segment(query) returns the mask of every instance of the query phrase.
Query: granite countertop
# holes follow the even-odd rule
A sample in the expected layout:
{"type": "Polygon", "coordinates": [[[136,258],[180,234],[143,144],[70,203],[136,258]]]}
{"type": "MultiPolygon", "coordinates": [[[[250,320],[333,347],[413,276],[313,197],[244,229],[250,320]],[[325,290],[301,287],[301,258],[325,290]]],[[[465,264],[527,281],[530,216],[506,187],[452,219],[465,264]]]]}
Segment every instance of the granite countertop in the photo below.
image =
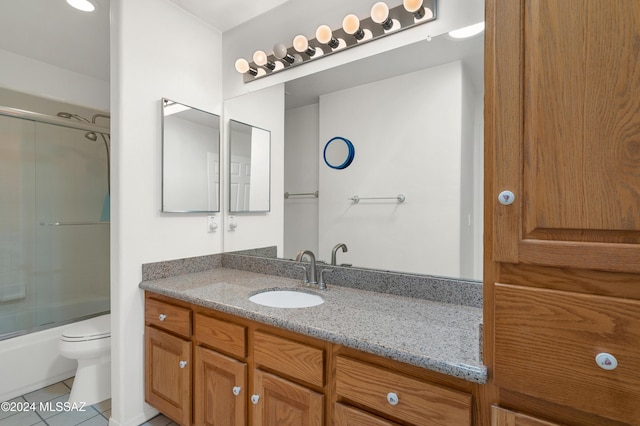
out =
{"type": "Polygon", "coordinates": [[[329,280],[328,290],[324,291],[304,285],[298,280],[226,268],[216,268],[205,271],[141,282],[141,289],[278,327],[456,377],[472,382],[485,383],[487,375],[486,367],[482,365],[480,351],[480,325],[482,321],[482,309],[473,307],[436,302],[331,285],[329,280]],[[248,300],[249,296],[269,288],[293,288],[319,294],[325,299],[325,303],[312,307],[293,309],[275,308],[259,305],[248,300]]]}

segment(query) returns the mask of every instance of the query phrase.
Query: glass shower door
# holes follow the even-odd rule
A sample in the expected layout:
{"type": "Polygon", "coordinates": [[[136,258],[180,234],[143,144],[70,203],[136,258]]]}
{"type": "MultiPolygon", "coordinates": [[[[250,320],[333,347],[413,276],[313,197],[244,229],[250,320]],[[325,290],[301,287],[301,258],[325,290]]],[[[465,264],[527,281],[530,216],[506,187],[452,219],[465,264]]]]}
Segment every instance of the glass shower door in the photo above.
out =
{"type": "Polygon", "coordinates": [[[109,227],[108,218],[103,217],[103,208],[108,196],[106,153],[102,140],[92,141],[86,138],[84,131],[41,123],[36,123],[36,215],[37,228],[36,263],[36,323],[40,326],[63,322],[109,310],[109,227]]]}
{"type": "Polygon", "coordinates": [[[16,118],[0,116],[0,339],[110,311],[107,154],[102,140],[92,141],[85,137],[85,131],[16,118]]]}
{"type": "Polygon", "coordinates": [[[0,336],[9,336],[15,333],[21,334],[21,330],[29,329],[35,326],[35,230],[35,127],[33,122],[0,116],[0,336]]]}

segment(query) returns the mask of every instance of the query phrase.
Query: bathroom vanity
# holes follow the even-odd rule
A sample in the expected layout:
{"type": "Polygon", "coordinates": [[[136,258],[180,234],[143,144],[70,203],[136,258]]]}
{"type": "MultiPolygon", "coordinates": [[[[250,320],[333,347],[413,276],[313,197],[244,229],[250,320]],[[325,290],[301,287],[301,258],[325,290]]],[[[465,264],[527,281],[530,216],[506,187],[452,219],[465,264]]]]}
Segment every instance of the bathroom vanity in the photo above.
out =
{"type": "Polygon", "coordinates": [[[315,425],[392,425],[397,424],[428,425],[473,425],[477,417],[479,388],[486,380],[486,370],[480,360],[480,324],[483,311],[479,308],[379,293],[331,285],[325,293],[300,284],[298,280],[226,268],[214,269],[142,282],[141,286],[145,291],[146,401],[180,424],[288,425],[304,424],[315,425]],[[293,309],[267,307],[248,301],[251,295],[270,287],[317,293],[325,300],[320,306],[293,309]]]}

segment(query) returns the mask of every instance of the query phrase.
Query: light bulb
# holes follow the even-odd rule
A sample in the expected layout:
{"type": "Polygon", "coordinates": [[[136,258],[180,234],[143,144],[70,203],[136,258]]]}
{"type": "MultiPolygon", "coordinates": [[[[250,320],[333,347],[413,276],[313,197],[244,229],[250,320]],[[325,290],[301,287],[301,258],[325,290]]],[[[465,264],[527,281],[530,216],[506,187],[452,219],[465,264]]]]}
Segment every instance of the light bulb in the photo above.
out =
{"type": "Polygon", "coordinates": [[[310,57],[314,56],[316,52],[315,48],[310,46],[306,37],[302,35],[297,35],[293,41],[293,46],[296,51],[301,53],[305,53],[310,57]]]}
{"type": "Polygon", "coordinates": [[[87,0],[67,0],[67,3],[73,7],[79,10],[86,12],[91,12],[95,10],[95,6],[89,1],[87,0]]]}
{"type": "Polygon", "coordinates": [[[381,25],[384,30],[390,30],[393,26],[393,21],[389,17],[389,8],[385,2],[379,2],[375,3],[371,9],[371,19],[376,23],[381,25]]]}
{"type": "Polygon", "coordinates": [[[403,0],[404,9],[413,14],[415,19],[419,20],[425,17],[425,10],[423,6],[423,0],[403,0]]]}
{"type": "Polygon", "coordinates": [[[349,14],[344,18],[343,23],[343,29],[347,34],[352,35],[358,40],[362,40],[365,36],[365,32],[360,28],[360,21],[358,17],[353,14],[349,14]]]}
{"type": "Polygon", "coordinates": [[[286,61],[287,63],[292,64],[295,62],[295,58],[291,55],[289,54],[286,46],[282,43],[278,43],[273,46],[273,49],[274,55],[277,59],[286,61]]]}
{"type": "Polygon", "coordinates": [[[267,56],[265,52],[260,50],[259,50],[255,52],[254,51],[253,60],[256,64],[256,65],[263,66],[271,70],[275,70],[275,64],[271,61],[269,61],[267,56]]]}
{"type": "Polygon", "coordinates": [[[253,60],[256,64],[260,66],[264,66],[267,62],[267,56],[265,52],[260,50],[259,50],[255,52],[254,51],[253,60]]]}
{"type": "Polygon", "coordinates": [[[257,70],[254,69],[250,67],[248,62],[247,60],[243,58],[238,58],[235,63],[235,67],[236,71],[242,74],[248,73],[254,76],[257,75],[257,70]]]}
{"type": "Polygon", "coordinates": [[[339,45],[339,41],[333,36],[332,31],[330,27],[326,25],[322,25],[317,28],[316,33],[316,38],[321,44],[326,44],[333,49],[337,48],[339,45]]]}
{"type": "Polygon", "coordinates": [[[476,24],[465,27],[449,32],[448,35],[453,38],[460,39],[472,37],[484,31],[485,25],[484,21],[476,24]]]}

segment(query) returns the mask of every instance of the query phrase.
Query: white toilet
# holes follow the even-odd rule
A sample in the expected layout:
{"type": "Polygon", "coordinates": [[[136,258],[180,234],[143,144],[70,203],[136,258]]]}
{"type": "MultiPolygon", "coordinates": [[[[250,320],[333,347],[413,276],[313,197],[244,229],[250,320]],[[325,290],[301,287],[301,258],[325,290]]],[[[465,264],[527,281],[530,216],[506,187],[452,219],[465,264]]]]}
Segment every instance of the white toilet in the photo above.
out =
{"type": "Polygon", "coordinates": [[[65,357],[78,360],[78,367],[69,397],[69,402],[74,403],[82,402],[90,405],[111,398],[110,349],[111,336],[110,329],[110,313],[72,324],[63,330],[62,336],[59,344],[60,354],[65,357]]]}

